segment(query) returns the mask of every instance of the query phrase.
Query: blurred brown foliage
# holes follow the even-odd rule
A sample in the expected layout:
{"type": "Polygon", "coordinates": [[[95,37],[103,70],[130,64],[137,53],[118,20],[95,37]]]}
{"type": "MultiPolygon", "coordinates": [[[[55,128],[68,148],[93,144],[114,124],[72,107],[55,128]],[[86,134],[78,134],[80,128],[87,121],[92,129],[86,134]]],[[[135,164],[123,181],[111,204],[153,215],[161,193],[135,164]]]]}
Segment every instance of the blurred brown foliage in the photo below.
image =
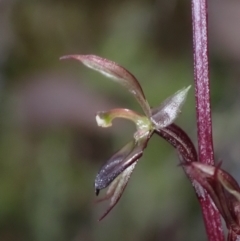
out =
{"type": "MultiPolygon", "coordinates": [[[[173,149],[157,137],[153,139],[139,164],[125,193],[114,211],[100,223],[96,222],[103,209],[94,204],[94,192],[93,181],[99,168],[113,152],[129,139],[133,130],[133,125],[125,122],[116,122],[112,129],[102,130],[95,125],[95,113],[99,110],[107,110],[113,107],[125,107],[140,110],[130,95],[117,85],[73,62],[59,62],[59,56],[72,53],[95,54],[116,61],[134,73],[141,83],[150,104],[155,107],[166,97],[185,86],[193,83],[191,31],[191,7],[189,1],[172,0],[140,1],[132,0],[128,1],[46,0],[0,0],[0,92],[1,96],[0,143],[0,241],[55,241],[71,240],[75,241],[140,240],[144,241],[165,240],[206,240],[202,219],[196,199],[189,183],[181,169],[177,167],[178,159],[173,149]]],[[[240,16],[240,2],[236,0],[210,0],[209,5],[209,26],[211,69],[213,123],[216,157],[223,160],[223,166],[239,180],[239,150],[240,90],[239,86],[240,34],[239,28],[240,16]]],[[[192,91],[177,123],[196,141],[196,129],[194,103],[194,95],[192,91]]]]}

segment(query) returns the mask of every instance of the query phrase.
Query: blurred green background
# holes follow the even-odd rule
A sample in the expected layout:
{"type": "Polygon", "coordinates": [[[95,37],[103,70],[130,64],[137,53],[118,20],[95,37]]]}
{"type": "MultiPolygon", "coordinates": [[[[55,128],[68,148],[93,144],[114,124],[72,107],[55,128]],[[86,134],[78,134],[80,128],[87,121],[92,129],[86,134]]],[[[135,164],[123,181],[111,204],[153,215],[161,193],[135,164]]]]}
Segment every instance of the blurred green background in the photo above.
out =
{"type": "MultiPolygon", "coordinates": [[[[189,240],[201,241],[206,239],[200,208],[192,188],[180,167],[175,150],[164,141],[156,136],[152,138],[145,153],[134,172],[122,198],[114,210],[101,222],[96,221],[106,207],[95,204],[94,185],[95,175],[103,163],[117,150],[130,140],[134,131],[134,125],[126,121],[116,121],[112,128],[103,130],[95,124],[95,112],[116,107],[124,107],[139,111],[139,106],[129,93],[114,83],[74,61],[59,61],[60,56],[68,54],[95,54],[112,60],[122,65],[132,72],[139,80],[151,105],[156,107],[168,96],[185,86],[193,85],[193,73],[191,23],[191,2],[183,0],[125,0],[121,1],[75,0],[0,0],[0,83],[1,107],[0,130],[0,241],[100,241],[117,240],[145,241],[166,240],[170,241],[189,240]]],[[[240,2],[236,0],[209,0],[209,24],[210,58],[214,139],[216,160],[223,160],[223,166],[240,181],[239,171],[240,141],[239,135],[240,123],[240,87],[239,83],[240,39],[240,2]]],[[[189,135],[196,145],[196,122],[194,104],[194,95],[192,87],[187,101],[177,122],[189,135]]]]}

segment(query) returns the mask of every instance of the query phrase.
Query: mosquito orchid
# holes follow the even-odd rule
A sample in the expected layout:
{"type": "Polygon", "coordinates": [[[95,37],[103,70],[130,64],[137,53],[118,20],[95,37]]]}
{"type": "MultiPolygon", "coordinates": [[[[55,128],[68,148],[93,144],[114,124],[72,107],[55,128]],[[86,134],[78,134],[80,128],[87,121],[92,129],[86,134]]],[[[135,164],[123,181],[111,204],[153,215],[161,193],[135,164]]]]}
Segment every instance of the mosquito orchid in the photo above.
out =
{"type": "MultiPolygon", "coordinates": [[[[187,96],[190,86],[182,89],[166,99],[158,108],[151,109],[146,99],[143,91],[137,79],[131,73],[121,66],[114,62],[94,55],[69,55],[59,58],[62,59],[74,59],[80,61],[86,66],[102,74],[123,86],[133,95],[142,108],[144,115],[139,114],[129,109],[114,109],[107,111],[98,112],[96,116],[97,124],[101,127],[110,127],[115,118],[124,118],[133,121],[136,126],[136,130],[131,141],[118,151],[102,166],[95,179],[95,191],[97,196],[101,190],[108,187],[106,195],[98,201],[101,201],[110,199],[110,203],[108,208],[99,220],[104,218],[118,202],[138,161],[143,154],[144,149],[146,148],[149,140],[154,133],[158,134],[169,141],[173,145],[177,148],[185,143],[182,139],[187,139],[184,135],[177,138],[175,132],[180,130],[177,127],[171,124],[175,121],[179,114],[187,96]],[[170,125],[172,128],[167,129],[170,125]],[[182,144],[175,144],[179,142],[182,144]]],[[[184,156],[186,160],[188,155],[194,153],[195,150],[193,146],[194,151],[187,151],[184,156]]],[[[184,147],[179,148],[180,155],[182,150],[189,150],[192,147],[190,143],[190,148],[188,146],[184,149],[184,147]]]]}

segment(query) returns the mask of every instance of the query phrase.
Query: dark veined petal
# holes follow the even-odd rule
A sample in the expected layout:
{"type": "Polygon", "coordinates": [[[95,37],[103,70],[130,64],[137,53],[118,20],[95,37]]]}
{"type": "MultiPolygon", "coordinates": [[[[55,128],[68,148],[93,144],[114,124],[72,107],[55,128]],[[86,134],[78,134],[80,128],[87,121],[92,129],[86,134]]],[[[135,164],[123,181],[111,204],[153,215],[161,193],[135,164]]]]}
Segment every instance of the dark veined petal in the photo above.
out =
{"type": "Polygon", "coordinates": [[[145,96],[141,87],[137,79],[131,73],[121,66],[114,62],[94,55],[68,55],[60,58],[61,60],[64,59],[74,59],[78,60],[88,67],[103,74],[104,75],[126,87],[130,93],[132,93],[141,106],[145,114],[149,117],[150,117],[151,113],[149,105],[145,98],[145,96]]]}
{"type": "Polygon", "coordinates": [[[178,91],[173,95],[166,99],[159,107],[152,110],[152,115],[151,119],[153,124],[154,124],[157,129],[166,127],[174,122],[178,116],[185,101],[187,96],[187,94],[191,86],[186,87],[188,88],[184,88],[178,91]]]}
{"type": "Polygon", "coordinates": [[[110,199],[110,201],[109,205],[107,209],[104,213],[100,218],[99,221],[103,219],[113,208],[117,203],[121,197],[126,187],[130,177],[136,165],[138,160],[136,160],[133,164],[126,168],[110,185],[104,197],[97,200],[97,202],[100,202],[105,201],[110,199]]]}
{"type": "Polygon", "coordinates": [[[149,135],[142,139],[138,141],[134,140],[130,142],[112,156],[103,166],[98,173],[95,179],[95,189],[96,195],[98,195],[100,190],[105,188],[112,183],[115,178],[119,175],[127,168],[133,164],[137,160],[142,156],[143,152],[147,145],[147,143],[151,135],[149,132],[149,135]]]}

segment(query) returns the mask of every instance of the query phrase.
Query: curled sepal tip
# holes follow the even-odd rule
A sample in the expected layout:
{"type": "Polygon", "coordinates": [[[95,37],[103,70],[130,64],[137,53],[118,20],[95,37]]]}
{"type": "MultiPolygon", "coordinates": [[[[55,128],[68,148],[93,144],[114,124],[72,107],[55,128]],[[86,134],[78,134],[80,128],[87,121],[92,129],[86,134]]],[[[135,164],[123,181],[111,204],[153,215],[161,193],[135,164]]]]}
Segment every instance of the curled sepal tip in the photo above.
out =
{"type": "Polygon", "coordinates": [[[131,165],[122,172],[110,185],[104,197],[97,200],[97,202],[100,202],[105,201],[110,199],[110,201],[109,205],[107,209],[100,218],[99,221],[101,221],[114,207],[117,203],[121,197],[126,187],[130,177],[137,163],[137,161],[131,165]]]}
{"type": "Polygon", "coordinates": [[[145,116],[140,115],[137,113],[131,110],[127,109],[121,109],[117,108],[119,109],[113,109],[109,111],[102,111],[97,113],[96,118],[96,119],[98,126],[103,127],[108,127],[112,126],[112,121],[116,118],[122,118],[127,119],[133,121],[136,125],[137,129],[141,130],[145,130],[148,131],[152,128],[150,120],[145,116]]]}
{"type": "Polygon", "coordinates": [[[131,73],[121,66],[114,62],[94,55],[68,55],[60,58],[60,60],[67,59],[75,59],[81,62],[86,66],[94,70],[99,72],[109,78],[119,83],[129,90],[129,92],[132,93],[141,106],[145,114],[149,117],[150,117],[151,113],[151,111],[142,89],[137,79],[131,73]]]}
{"type": "Polygon", "coordinates": [[[166,127],[174,122],[178,116],[185,101],[187,96],[187,94],[191,86],[186,87],[188,88],[184,88],[178,91],[173,95],[166,99],[159,107],[152,110],[152,114],[151,119],[153,123],[157,129],[166,127]]]}

